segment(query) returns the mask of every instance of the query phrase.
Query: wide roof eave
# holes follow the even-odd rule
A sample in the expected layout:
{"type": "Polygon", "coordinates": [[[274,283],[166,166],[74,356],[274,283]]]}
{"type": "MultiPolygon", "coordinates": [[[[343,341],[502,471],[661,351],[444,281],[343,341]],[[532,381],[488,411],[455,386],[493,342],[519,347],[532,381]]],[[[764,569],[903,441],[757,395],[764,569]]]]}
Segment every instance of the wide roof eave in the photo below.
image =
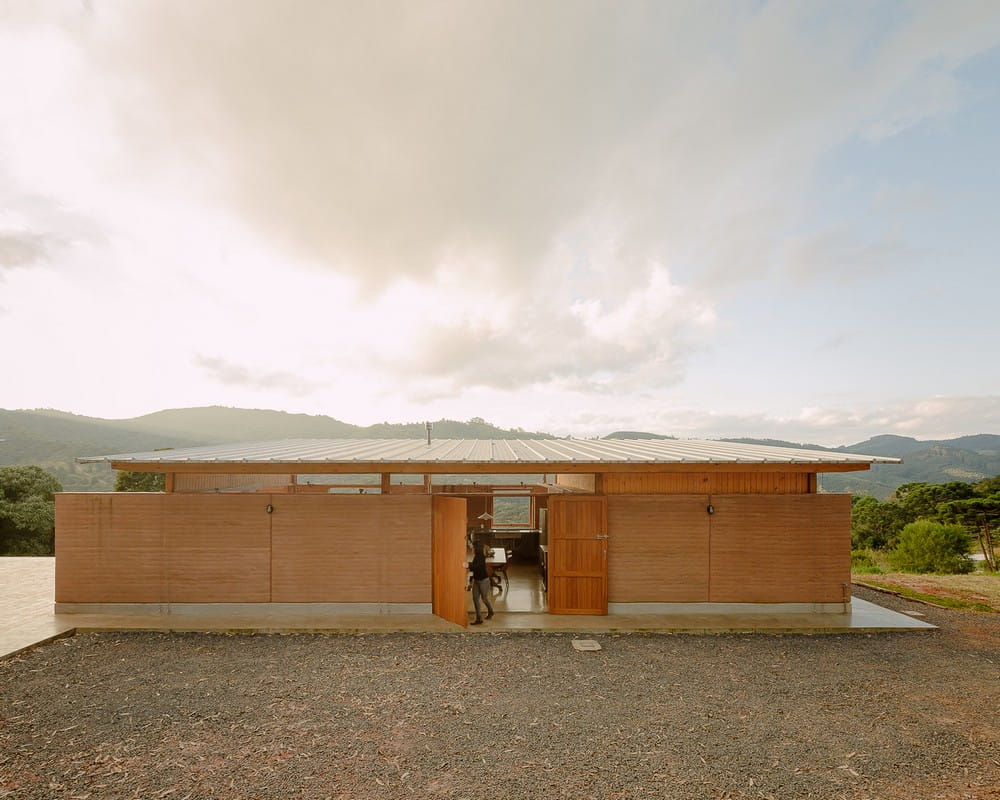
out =
{"type": "Polygon", "coordinates": [[[486,471],[552,472],[561,469],[582,472],[584,467],[650,471],[658,468],[709,467],[815,467],[815,471],[862,470],[879,463],[901,463],[901,459],[824,450],[813,450],[701,440],[652,439],[636,440],[584,440],[562,439],[528,440],[434,440],[430,444],[421,439],[365,440],[357,439],[286,439],[280,440],[81,457],[79,463],[108,462],[120,468],[162,466],[165,472],[176,466],[188,471],[202,466],[214,472],[228,466],[250,471],[263,471],[264,467],[293,466],[315,472],[326,466],[332,472],[380,467],[379,471],[475,472],[486,471]]]}

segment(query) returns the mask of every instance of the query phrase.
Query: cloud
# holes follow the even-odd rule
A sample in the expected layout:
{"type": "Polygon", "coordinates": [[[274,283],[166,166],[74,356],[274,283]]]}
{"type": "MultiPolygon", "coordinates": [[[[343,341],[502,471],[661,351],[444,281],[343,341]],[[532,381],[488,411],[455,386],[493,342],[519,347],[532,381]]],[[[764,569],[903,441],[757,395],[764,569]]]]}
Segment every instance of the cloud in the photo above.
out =
{"type": "Polygon", "coordinates": [[[152,151],[197,158],[205,183],[292,250],[352,275],[378,291],[400,276],[428,280],[444,260],[489,262],[494,283],[528,281],[561,242],[584,229],[620,241],[615,264],[624,276],[640,275],[650,259],[667,266],[694,261],[700,273],[742,278],[759,271],[796,194],[803,191],[817,157],[862,131],[885,138],[962,102],[955,67],[996,41],[998,13],[987,4],[913,4],[904,20],[880,35],[875,57],[867,53],[882,10],[854,7],[851,21],[792,4],[733,5],[726,15],[706,13],[700,3],[621,7],[606,3],[297,3],[293,14],[277,3],[241,0],[193,5],[161,1],[113,8],[118,24],[106,26],[102,63],[131,80],[118,80],[120,124],[152,151]]]}
{"type": "MultiPolygon", "coordinates": [[[[892,270],[912,254],[911,245],[891,233],[861,234],[851,220],[803,220],[819,163],[845,143],[886,142],[927,120],[957,112],[970,99],[960,68],[999,41],[1000,6],[988,3],[857,4],[845,15],[835,6],[773,2],[753,4],[562,2],[395,3],[229,0],[198,4],[153,0],[54,6],[3,3],[0,37],[0,231],[27,238],[9,246],[8,261],[63,267],[58,277],[21,269],[6,278],[21,294],[5,293],[13,322],[67,318],[85,304],[94,341],[153,324],[174,331],[168,342],[118,342],[122,390],[160,402],[164,385],[185,395],[170,402],[240,402],[241,388],[276,405],[309,402],[312,412],[351,402],[351,411],[392,418],[423,402],[462,418],[500,408],[582,410],[619,406],[623,417],[669,421],[670,393],[689,379],[696,354],[722,404],[721,380],[734,371],[717,332],[731,329],[734,305],[762,301],[746,284],[767,277],[828,286],[830,276],[892,270]],[[129,371],[153,347],[141,378],[129,371]],[[73,294],[72,310],[51,300],[73,294]],[[350,399],[337,390],[350,379],[350,399]]],[[[73,372],[65,348],[23,363],[64,363],[53,375],[73,372]]],[[[905,202],[887,189],[874,200],[905,212],[905,202]]],[[[775,306],[760,322],[778,326],[788,310],[775,306]]],[[[745,418],[780,426],[780,417],[745,418]]],[[[798,338],[775,330],[774,342],[798,338]]],[[[81,367],[75,386],[92,379],[81,367]]]]}
{"type": "Polygon", "coordinates": [[[247,366],[234,363],[222,358],[199,355],[195,357],[195,363],[213,379],[227,385],[247,387],[254,389],[281,389],[293,396],[304,396],[322,387],[320,384],[309,381],[299,375],[283,371],[258,372],[247,366]]]}
{"type": "Polygon", "coordinates": [[[915,256],[914,252],[904,241],[889,239],[861,242],[857,235],[845,227],[836,227],[810,235],[790,239],[783,248],[783,273],[799,284],[827,283],[832,276],[843,281],[855,281],[886,273],[915,256]]]}
{"type": "Polygon", "coordinates": [[[382,367],[404,377],[425,399],[476,386],[511,391],[531,386],[551,385],[581,391],[603,391],[611,381],[619,391],[628,391],[636,382],[652,389],[675,384],[683,375],[683,363],[715,322],[710,301],[672,283],[667,271],[653,266],[642,280],[622,286],[609,283],[602,294],[607,300],[574,298],[568,286],[532,294],[490,292],[477,303],[476,295],[454,304],[468,311],[454,317],[434,313],[435,307],[447,308],[454,295],[437,286],[418,300],[420,292],[413,286],[402,292],[411,304],[409,321],[395,315],[396,324],[408,334],[392,340],[392,346],[378,356],[382,367]]]}
{"type": "Polygon", "coordinates": [[[58,238],[41,234],[0,230],[0,274],[6,269],[29,266],[47,260],[51,254],[59,245],[63,244],[58,238]]]}
{"type": "Polygon", "coordinates": [[[633,406],[617,415],[586,413],[568,416],[554,432],[581,435],[607,434],[615,430],[637,430],[686,438],[771,438],[830,447],[857,443],[876,435],[893,434],[927,440],[952,438],[973,433],[991,432],[1000,429],[1000,396],[936,396],[924,398],[916,398],[885,405],[871,404],[850,408],[826,407],[807,407],[792,415],[780,416],[764,411],[722,414],[703,409],[670,407],[662,400],[644,411],[633,406]]]}

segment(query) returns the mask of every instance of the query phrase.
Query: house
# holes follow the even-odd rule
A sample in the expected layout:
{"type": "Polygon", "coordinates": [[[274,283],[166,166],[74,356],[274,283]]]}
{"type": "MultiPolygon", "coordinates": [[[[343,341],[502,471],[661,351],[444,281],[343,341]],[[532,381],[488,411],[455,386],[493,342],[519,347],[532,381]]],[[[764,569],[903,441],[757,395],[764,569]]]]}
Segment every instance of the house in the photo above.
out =
{"type": "Polygon", "coordinates": [[[505,531],[488,524],[500,498],[520,497],[527,517],[511,535],[529,543],[527,558],[538,560],[550,614],[592,614],[725,608],[843,612],[850,599],[850,496],[817,492],[819,473],[869,469],[873,463],[898,463],[898,459],[833,452],[690,440],[331,440],[297,439],[80,458],[80,462],[107,461],[116,469],[166,474],[163,493],[63,493],[56,497],[56,604],[63,611],[217,603],[332,604],[345,608],[401,612],[430,611],[460,625],[466,625],[465,554],[469,529],[497,536],[505,531]]]}

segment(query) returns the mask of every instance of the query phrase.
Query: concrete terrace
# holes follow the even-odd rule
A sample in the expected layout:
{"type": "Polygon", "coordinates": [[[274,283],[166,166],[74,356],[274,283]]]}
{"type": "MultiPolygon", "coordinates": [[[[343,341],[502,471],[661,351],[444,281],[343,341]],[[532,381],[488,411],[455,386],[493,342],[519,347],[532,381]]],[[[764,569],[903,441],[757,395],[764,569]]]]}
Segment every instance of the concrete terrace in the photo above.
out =
{"type": "Polygon", "coordinates": [[[792,633],[815,634],[923,631],[935,629],[932,625],[853,597],[851,614],[768,614],[764,613],[610,614],[606,616],[580,616],[525,612],[498,613],[488,624],[465,629],[431,614],[329,613],[306,613],[242,604],[190,608],[171,606],[168,613],[54,613],[54,558],[46,557],[0,557],[0,659],[60,637],[88,631],[131,630],[160,631],[377,633],[406,632],[489,634],[499,632],[565,632],[596,635],[630,631],[670,633],[792,633]]]}

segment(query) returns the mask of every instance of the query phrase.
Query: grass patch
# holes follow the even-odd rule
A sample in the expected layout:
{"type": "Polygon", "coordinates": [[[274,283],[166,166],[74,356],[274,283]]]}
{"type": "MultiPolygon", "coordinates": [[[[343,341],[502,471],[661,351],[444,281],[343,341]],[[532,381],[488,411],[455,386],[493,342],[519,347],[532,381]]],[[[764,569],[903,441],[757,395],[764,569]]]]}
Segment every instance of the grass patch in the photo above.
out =
{"type": "Polygon", "coordinates": [[[961,610],[967,610],[990,613],[1000,613],[989,604],[920,592],[905,586],[884,583],[879,581],[866,579],[864,583],[894,592],[905,598],[919,601],[946,608],[961,610]]]}
{"type": "Polygon", "coordinates": [[[876,561],[876,555],[873,550],[862,549],[851,551],[851,572],[857,574],[883,574],[884,571],[876,561]]]}

